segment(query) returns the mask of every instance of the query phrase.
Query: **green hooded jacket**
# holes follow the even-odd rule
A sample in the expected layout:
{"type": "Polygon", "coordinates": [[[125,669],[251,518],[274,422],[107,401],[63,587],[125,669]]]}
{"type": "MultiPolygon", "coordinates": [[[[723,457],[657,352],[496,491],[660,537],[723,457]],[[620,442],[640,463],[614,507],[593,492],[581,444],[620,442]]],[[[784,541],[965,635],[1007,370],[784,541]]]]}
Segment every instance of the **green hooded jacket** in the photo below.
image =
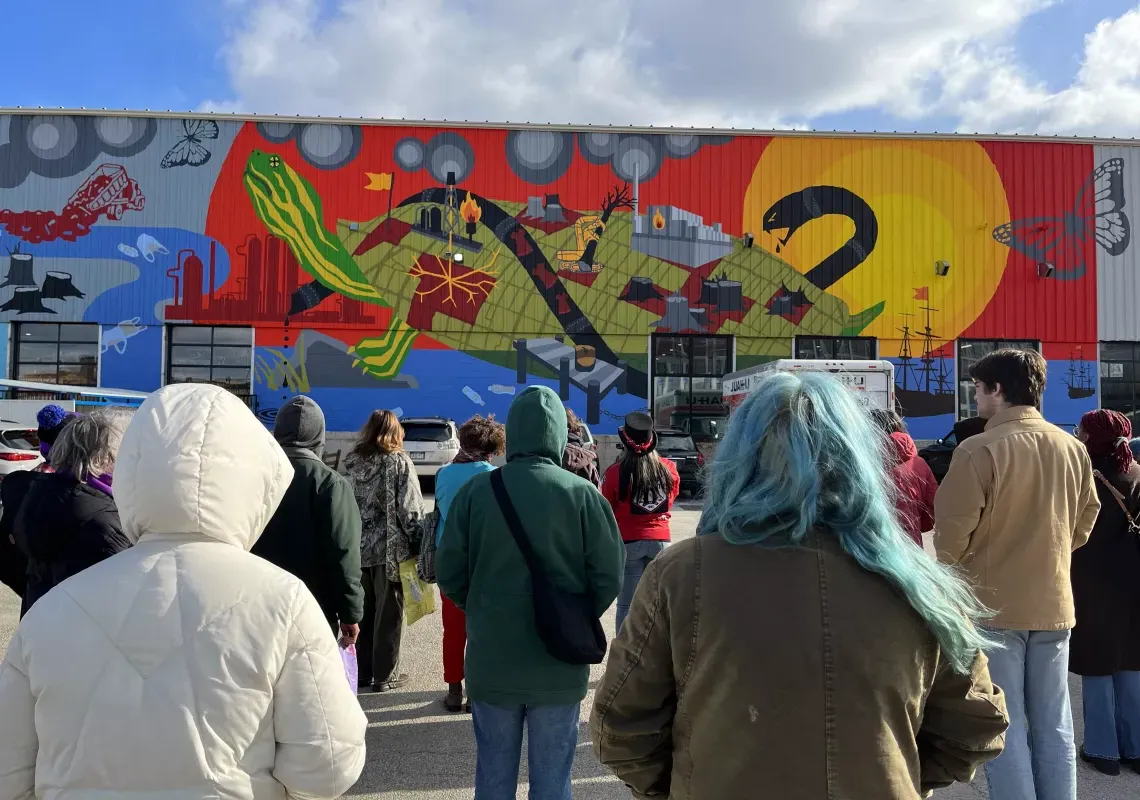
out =
{"type": "MultiPolygon", "coordinates": [[[[498,705],[573,705],[586,697],[590,667],[564,663],[550,656],[538,636],[535,625],[530,573],[494,497],[488,472],[467,480],[452,502],[435,562],[440,590],[466,612],[468,640],[466,658],[467,693],[472,700],[498,705]]],[[[507,419],[507,464],[501,468],[507,491],[550,581],[566,591],[592,594],[599,617],[612,603],[620,592],[626,553],[612,510],[595,486],[560,467],[567,440],[566,412],[557,394],[547,387],[530,387],[513,401],[507,419]]]]}

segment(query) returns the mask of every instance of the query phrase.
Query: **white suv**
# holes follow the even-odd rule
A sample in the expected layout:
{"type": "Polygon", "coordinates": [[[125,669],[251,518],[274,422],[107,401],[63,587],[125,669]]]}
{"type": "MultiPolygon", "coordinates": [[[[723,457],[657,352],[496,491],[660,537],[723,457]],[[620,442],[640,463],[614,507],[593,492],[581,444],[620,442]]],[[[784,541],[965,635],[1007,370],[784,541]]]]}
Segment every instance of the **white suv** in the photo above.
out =
{"type": "Polygon", "coordinates": [[[457,455],[460,448],[456,425],[450,419],[426,417],[424,418],[404,418],[400,420],[405,435],[404,448],[415,466],[419,477],[433,477],[445,466],[451,463],[457,455]]]}

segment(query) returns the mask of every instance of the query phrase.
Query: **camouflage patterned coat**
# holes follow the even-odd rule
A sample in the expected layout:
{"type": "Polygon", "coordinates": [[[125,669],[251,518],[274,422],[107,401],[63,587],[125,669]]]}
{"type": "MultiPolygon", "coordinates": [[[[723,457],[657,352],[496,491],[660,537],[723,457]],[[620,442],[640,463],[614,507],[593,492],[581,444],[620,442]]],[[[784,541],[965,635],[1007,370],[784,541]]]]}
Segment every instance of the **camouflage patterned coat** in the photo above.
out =
{"type": "Polygon", "coordinates": [[[422,536],[424,506],[415,467],[405,452],[399,451],[366,457],[353,453],[345,459],[345,470],[353,486],[353,491],[361,513],[362,526],[361,547],[361,567],[385,566],[389,581],[399,581],[399,563],[416,556],[422,536]]]}

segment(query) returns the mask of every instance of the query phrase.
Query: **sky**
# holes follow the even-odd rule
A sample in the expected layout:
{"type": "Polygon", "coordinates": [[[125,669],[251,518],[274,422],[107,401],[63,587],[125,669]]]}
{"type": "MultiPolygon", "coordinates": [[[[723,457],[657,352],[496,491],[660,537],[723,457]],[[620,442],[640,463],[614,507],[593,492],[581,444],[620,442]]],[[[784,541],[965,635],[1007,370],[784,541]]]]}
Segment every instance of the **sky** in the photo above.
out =
{"type": "Polygon", "coordinates": [[[1140,3],[1121,0],[535,0],[120,0],[41,0],[5,5],[5,45],[0,51],[0,106],[216,111],[358,117],[675,126],[1050,134],[1140,137],[1140,3]]]}

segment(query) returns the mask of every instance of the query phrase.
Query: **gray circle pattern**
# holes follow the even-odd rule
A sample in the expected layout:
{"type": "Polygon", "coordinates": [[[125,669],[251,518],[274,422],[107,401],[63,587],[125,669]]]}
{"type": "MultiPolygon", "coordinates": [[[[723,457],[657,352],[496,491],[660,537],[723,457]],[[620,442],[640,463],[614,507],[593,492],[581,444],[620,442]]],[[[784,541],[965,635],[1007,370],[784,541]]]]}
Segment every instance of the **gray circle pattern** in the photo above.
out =
{"type": "Polygon", "coordinates": [[[650,179],[658,173],[665,158],[684,159],[695,155],[702,147],[723,145],[733,140],[731,135],[703,135],[676,133],[662,134],[643,134],[611,133],[604,131],[588,131],[577,134],[578,149],[588,162],[599,165],[609,164],[616,176],[625,181],[632,181],[636,171],[642,181],[650,179]]]}
{"type": "Polygon", "coordinates": [[[618,133],[596,132],[583,132],[578,134],[578,143],[579,149],[583,156],[588,162],[598,165],[604,165],[610,163],[621,137],[618,133]]]}
{"type": "Polygon", "coordinates": [[[657,173],[663,160],[661,150],[648,136],[626,136],[618,145],[613,158],[613,170],[618,177],[626,181],[646,181],[652,179],[657,173]]]}
{"type": "Polygon", "coordinates": [[[288,142],[296,136],[298,125],[290,122],[262,122],[257,124],[257,129],[260,135],[268,141],[275,143],[281,143],[288,142]]]}
{"type": "Polygon", "coordinates": [[[30,116],[18,115],[11,118],[7,161],[0,182],[7,183],[19,176],[19,183],[31,173],[50,178],[63,178],[75,175],[89,167],[104,148],[96,133],[93,118],[81,116],[43,115],[30,116]]]}
{"type": "Polygon", "coordinates": [[[668,134],[663,137],[664,148],[667,155],[672,158],[685,158],[694,154],[701,148],[701,140],[699,136],[695,135],[668,134]]]}
{"type": "Polygon", "coordinates": [[[101,153],[116,157],[128,157],[140,153],[151,144],[157,133],[157,122],[154,118],[69,116],[65,115],[17,115],[9,117],[9,143],[0,147],[0,188],[13,188],[20,185],[31,174],[57,179],[74,176],[88,169],[101,153]]]}
{"type": "Polygon", "coordinates": [[[157,120],[153,118],[123,117],[102,117],[95,120],[94,130],[101,143],[103,152],[116,157],[129,157],[140,153],[150,145],[157,133],[158,127],[157,120]]]}
{"type": "Polygon", "coordinates": [[[445,132],[436,135],[427,143],[424,160],[429,173],[438,183],[446,182],[448,172],[454,172],[456,183],[461,183],[472,173],[474,166],[474,154],[471,145],[459,134],[452,132],[445,132]]]}
{"type": "Polygon", "coordinates": [[[305,160],[314,167],[327,170],[338,169],[350,163],[359,155],[363,138],[360,126],[342,125],[308,124],[296,136],[298,149],[305,160]]]}
{"type": "Polygon", "coordinates": [[[574,150],[574,134],[553,131],[533,130],[509,132],[506,141],[506,156],[511,169],[519,178],[532,184],[541,185],[550,184],[563,176],[569,168],[573,160],[574,150]]]}
{"type": "Polygon", "coordinates": [[[41,115],[32,117],[25,133],[27,147],[33,156],[50,161],[66,158],[73,150],[78,142],[79,136],[78,126],[72,118],[65,116],[49,116],[41,115]]]}
{"type": "Polygon", "coordinates": [[[394,160],[405,171],[414,172],[419,170],[424,166],[425,149],[424,144],[416,137],[407,137],[398,141],[394,149],[394,160]]]}

